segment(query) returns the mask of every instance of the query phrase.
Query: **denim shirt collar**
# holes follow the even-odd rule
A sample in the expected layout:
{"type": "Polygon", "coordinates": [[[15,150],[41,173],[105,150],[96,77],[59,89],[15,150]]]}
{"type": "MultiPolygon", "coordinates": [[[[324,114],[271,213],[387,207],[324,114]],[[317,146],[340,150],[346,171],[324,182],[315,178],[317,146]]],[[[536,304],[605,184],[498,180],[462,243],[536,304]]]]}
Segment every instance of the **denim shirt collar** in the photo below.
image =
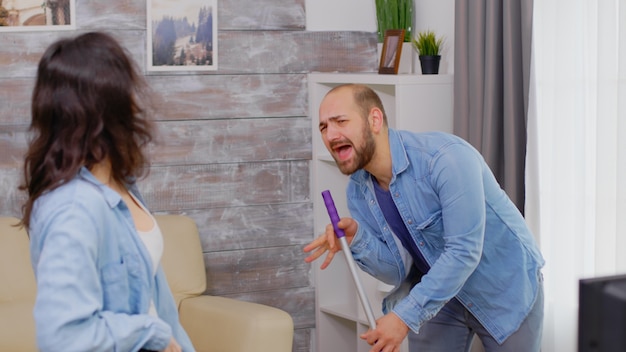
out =
{"type": "MultiPolygon", "coordinates": [[[[393,184],[397,176],[409,167],[409,158],[402,142],[402,139],[400,135],[396,130],[389,128],[388,131],[388,138],[390,146],[390,150],[392,163],[392,176],[390,184],[393,184]]],[[[350,176],[351,179],[359,184],[366,184],[371,178],[371,174],[363,169],[358,170],[350,176]]]]}
{"type": "Polygon", "coordinates": [[[389,137],[390,150],[392,162],[392,184],[396,177],[396,176],[406,170],[409,166],[409,158],[406,151],[400,135],[396,130],[389,129],[388,137],[389,137]]]}

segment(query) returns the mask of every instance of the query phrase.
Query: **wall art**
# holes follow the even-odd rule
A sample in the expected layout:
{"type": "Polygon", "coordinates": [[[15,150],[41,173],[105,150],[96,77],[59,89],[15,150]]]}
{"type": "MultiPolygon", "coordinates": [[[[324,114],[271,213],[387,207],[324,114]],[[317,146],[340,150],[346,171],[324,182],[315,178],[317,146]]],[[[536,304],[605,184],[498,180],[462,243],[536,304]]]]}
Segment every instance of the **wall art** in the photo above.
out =
{"type": "Polygon", "coordinates": [[[148,62],[147,71],[198,71],[217,70],[217,0],[147,0],[147,55],[148,62]]]}
{"type": "Polygon", "coordinates": [[[75,0],[0,0],[0,32],[37,31],[64,30],[75,29],[75,0]]]}

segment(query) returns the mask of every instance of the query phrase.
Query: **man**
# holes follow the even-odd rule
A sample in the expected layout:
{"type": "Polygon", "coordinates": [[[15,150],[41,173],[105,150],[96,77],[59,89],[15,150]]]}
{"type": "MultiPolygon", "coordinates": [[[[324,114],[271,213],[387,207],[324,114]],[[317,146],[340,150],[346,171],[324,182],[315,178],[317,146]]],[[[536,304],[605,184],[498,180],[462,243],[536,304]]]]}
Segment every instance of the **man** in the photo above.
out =
{"type": "MultiPolygon", "coordinates": [[[[383,303],[384,316],[377,320],[376,328],[361,335],[372,347],[371,352],[397,352],[408,333],[411,351],[468,351],[475,333],[481,339],[486,351],[540,351],[543,311],[543,293],[541,269],[544,261],[522,215],[500,187],[479,152],[457,136],[440,132],[416,133],[388,129],[386,116],[380,98],[368,86],[349,84],[335,87],[324,97],[319,110],[319,127],[323,141],[343,174],[351,175],[346,194],[351,218],[342,218],[338,226],[344,230],[354,258],[363,270],[395,288],[383,303]]],[[[332,227],[328,225],[324,234],[305,246],[304,252],[312,252],[305,260],[311,262],[328,252],[321,268],[326,268],[340,248],[332,227]]]]}

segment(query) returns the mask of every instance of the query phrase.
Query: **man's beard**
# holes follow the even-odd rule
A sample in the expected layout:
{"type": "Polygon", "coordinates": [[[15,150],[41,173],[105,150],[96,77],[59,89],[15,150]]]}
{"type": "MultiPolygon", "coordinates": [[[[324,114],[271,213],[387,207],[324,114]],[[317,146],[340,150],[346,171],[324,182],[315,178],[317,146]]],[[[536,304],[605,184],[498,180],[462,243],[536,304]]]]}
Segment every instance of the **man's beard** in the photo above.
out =
{"type": "Polygon", "coordinates": [[[353,157],[350,159],[343,162],[338,161],[335,156],[335,160],[338,167],[341,172],[346,175],[350,175],[359,170],[364,168],[372,160],[376,147],[373,135],[366,124],[362,130],[364,139],[362,144],[358,149],[350,140],[353,150],[353,157]]]}

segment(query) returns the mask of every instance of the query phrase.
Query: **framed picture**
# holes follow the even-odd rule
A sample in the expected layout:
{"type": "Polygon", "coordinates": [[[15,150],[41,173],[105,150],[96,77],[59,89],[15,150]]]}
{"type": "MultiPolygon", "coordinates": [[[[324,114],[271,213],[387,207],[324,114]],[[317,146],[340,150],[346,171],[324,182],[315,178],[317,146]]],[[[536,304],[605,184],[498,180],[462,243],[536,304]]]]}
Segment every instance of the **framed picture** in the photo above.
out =
{"type": "Polygon", "coordinates": [[[147,71],[208,71],[217,70],[217,0],[147,0],[147,71]]]}
{"type": "Polygon", "coordinates": [[[404,29],[391,29],[385,31],[379,67],[379,74],[397,74],[400,61],[403,39],[404,41],[404,29]]]}
{"type": "Polygon", "coordinates": [[[0,1],[0,32],[37,31],[66,30],[75,29],[75,0],[20,0],[18,1],[0,1]]]}

